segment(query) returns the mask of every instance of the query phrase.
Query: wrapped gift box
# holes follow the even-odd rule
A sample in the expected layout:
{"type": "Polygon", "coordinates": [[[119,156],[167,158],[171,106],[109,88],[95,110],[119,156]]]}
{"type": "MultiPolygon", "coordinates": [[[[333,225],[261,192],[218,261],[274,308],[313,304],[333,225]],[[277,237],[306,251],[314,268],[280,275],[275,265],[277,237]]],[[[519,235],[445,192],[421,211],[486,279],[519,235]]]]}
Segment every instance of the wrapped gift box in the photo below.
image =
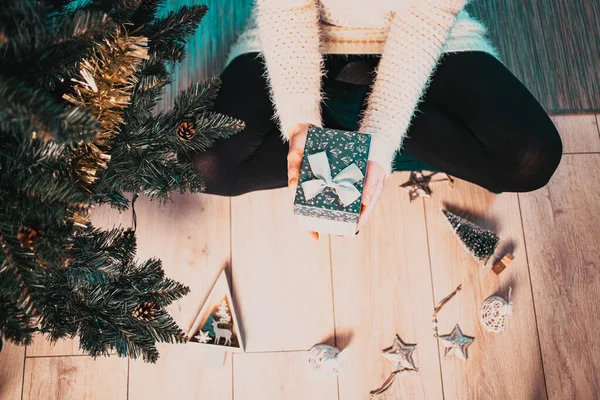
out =
{"type": "Polygon", "coordinates": [[[301,228],[322,233],[346,236],[355,234],[361,205],[362,193],[370,146],[371,135],[362,133],[341,131],[332,129],[311,127],[308,132],[297,191],[294,202],[294,212],[298,217],[301,228]]]}

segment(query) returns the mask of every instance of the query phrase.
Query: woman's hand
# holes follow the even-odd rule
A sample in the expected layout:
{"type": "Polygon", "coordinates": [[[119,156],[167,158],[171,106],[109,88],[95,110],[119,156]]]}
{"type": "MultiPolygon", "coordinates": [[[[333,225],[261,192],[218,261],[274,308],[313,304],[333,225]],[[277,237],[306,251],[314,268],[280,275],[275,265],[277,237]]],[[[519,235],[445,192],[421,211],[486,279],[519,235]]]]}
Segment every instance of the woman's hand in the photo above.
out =
{"type": "Polygon", "coordinates": [[[287,158],[288,176],[288,186],[290,190],[292,198],[294,198],[299,179],[302,160],[304,153],[304,149],[309,126],[309,124],[298,124],[289,134],[289,149],[287,158]]]}
{"type": "MultiPolygon", "coordinates": [[[[383,188],[386,175],[384,169],[377,163],[369,160],[367,168],[365,181],[362,198],[362,202],[357,229],[357,233],[365,224],[376,205],[383,188]]],[[[288,185],[293,202],[298,184],[301,166],[309,124],[298,124],[289,134],[289,149],[287,158],[288,166],[288,185]]],[[[318,239],[319,236],[317,232],[309,232],[314,239],[318,239]]]]}

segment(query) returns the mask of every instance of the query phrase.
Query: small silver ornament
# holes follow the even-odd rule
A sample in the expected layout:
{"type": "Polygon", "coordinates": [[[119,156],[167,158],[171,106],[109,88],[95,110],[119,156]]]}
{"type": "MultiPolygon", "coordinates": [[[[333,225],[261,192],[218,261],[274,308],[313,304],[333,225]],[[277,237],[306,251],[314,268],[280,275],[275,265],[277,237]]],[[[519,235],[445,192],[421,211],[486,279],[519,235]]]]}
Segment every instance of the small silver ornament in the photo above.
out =
{"type": "Polygon", "coordinates": [[[348,356],[349,348],[347,348],[342,351],[335,347],[325,344],[319,344],[314,346],[309,350],[308,365],[312,378],[317,379],[331,379],[336,377],[339,372],[342,365],[348,356]]]}
{"type": "Polygon", "coordinates": [[[408,181],[400,185],[409,195],[409,200],[411,202],[419,197],[423,197],[427,198],[431,197],[432,192],[429,186],[430,183],[444,181],[448,180],[453,187],[454,182],[453,178],[446,173],[446,178],[438,180],[432,180],[433,177],[439,173],[437,172],[426,175],[421,171],[411,171],[408,181]]]}
{"type": "Polygon", "coordinates": [[[392,362],[392,371],[389,376],[379,388],[371,391],[369,398],[373,399],[377,396],[384,396],[388,399],[388,396],[395,395],[390,389],[398,375],[402,375],[418,371],[418,369],[415,365],[412,355],[416,348],[416,344],[405,344],[397,333],[392,346],[383,350],[383,355],[392,362]]]}
{"type": "Polygon", "coordinates": [[[415,364],[412,355],[416,347],[414,344],[405,344],[397,334],[393,344],[390,348],[383,350],[383,355],[392,362],[392,368],[393,372],[403,370],[419,371],[415,364]]]}
{"type": "Polygon", "coordinates": [[[464,335],[463,334],[458,324],[454,328],[450,334],[438,336],[445,348],[445,352],[444,357],[447,358],[454,355],[466,361],[468,357],[467,349],[472,343],[475,338],[464,335]]]}
{"type": "Polygon", "coordinates": [[[514,306],[511,298],[512,292],[512,288],[509,288],[508,301],[499,296],[490,296],[484,301],[480,309],[480,322],[487,331],[495,333],[500,333],[505,331],[508,325],[508,323],[512,315],[514,306]]]}

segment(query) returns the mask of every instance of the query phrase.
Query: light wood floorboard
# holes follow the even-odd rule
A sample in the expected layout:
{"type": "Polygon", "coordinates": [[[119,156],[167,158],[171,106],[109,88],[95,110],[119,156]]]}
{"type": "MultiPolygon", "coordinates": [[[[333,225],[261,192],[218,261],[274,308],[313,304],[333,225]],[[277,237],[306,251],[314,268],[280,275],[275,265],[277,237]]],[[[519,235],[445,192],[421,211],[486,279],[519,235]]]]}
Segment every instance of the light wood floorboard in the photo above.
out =
{"type": "Polygon", "coordinates": [[[336,380],[311,380],[306,378],[307,366],[306,362],[307,352],[301,351],[299,352],[267,353],[259,354],[234,354],[234,399],[239,400],[255,400],[259,399],[272,400],[278,399],[327,400],[338,400],[336,380]]]}
{"type": "Polygon", "coordinates": [[[556,115],[551,117],[555,125],[561,136],[563,143],[563,153],[583,153],[600,152],[600,139],[598,123],[594,114],[588,114],[586,115],[556,115]]]}
{"type": "Polygon", "coordinates": [[[174,318],[187,333],[221,270],[229,266],[231,250],[230,229],[230,199],[216,196],[186,194],[188,195],[174,195],[172,201],[163,206],[159,203],[140,198],[136,204],[136,209],[138,224],[136,233],[138,238],[138,257],[142,260],[153,257],[162,259],[165,275],[190,287],[190,293],[172,305],[169,309],[174,318]]]}
{"type": "Polygon", "coordinates": [[[127,374],[128,360],[115,357],[93,359],[87,356],[48,357],[26,358],[25,377],[23,385],[23,400],[123,400],[127,399],[127,374]]]}
{"type": "Polygon", "coordinates": [[[383,357],[382,349],[392,346],[394,336],[398,334],[407,343],[417,344],[413,359],[420,371],[398,379],[393,389],[397,398],[422,399],[442,399],[442,390],[437,345],[431,334],[431,313],[433,302],[423,201],[419,200],[410,203],[406,192],[397,186],[408,178],[408,173],[397,174],[386,183],[386,189],[370,222],[355,238],[331,238],[337,344],[341,348],[350,347],[350,356],[339,377],[340,387],[340,400],[365,399],[370,391],[380,386],[391,372],[391,362],[383,357]]]}
{"type": "Polygon", "coordinates": [[[189,399],[232,400],[232,374],[231,353],[226,358],[225,363],[221,366],[212,366],[206,361],[207,357],[215,357],[208,349],[199,345],[190,343],[186,345],[164,344],[159,346],[161,356],[155,365],[144,363],[140,360],[131,361],[129,380],[129,400],[174,399],[189,399]]]}
{"type": "Polygon", "coordinates": [[[233,295],[237,300],[247,351],[308,350],[313,344],[333,339],[333,315],[329,245],[327,238],[315,241],[305,232],[299,230],[292,208],[291,196],[286,189],[252,193],[232,199],[232,241],[233,295]]]}
{"type": "MultiPolygon", "coordinates": [[[[469,399],[496,398],[500,395],[508,399],[544,399],[546,395],[527,261],[525,250],[517,195],[508,193],[497,196],[477,186],[458,180],[455,187],[437,184],[433,197],[425,200],[425,205],[435,300],[439,301],[450,293],[461,283],[463,288],[439,313],[439,335],[448,334],[457,323],[465,334],[476,338],[468,350],[469,358],[467,362],[457,358],[441,359],[444,399],[469,399]],[[499,276],[489,270],[479,267],[458,241],[440,208],[445,208],[497,233],[503,240],[498,247],[497,256],[501,256],[508,251],[514,254],[516,260],[499,276]],[[478,314],[481,304],[488,296],[496,294],[507,296],[509,286],[513,287],[514,315],[507,331],[503,333],[490,333],[484,330],[479,321],[478,314]]],[[[441,353],[445,349],[440,345],[441,353]]]]}
{"type": "MultiPolygon", "coordinates": [[[[187,333],[221,270],[229,267],[230,251],[230,198],[204,195],[177,195],[165,206],[142,199],[136,205],[138,220],[138,258],[159,257],[163,262],[166,276],[190,286],[190,293],[169,307],[170,313],[181,327],[187,333]]],[[[160,346],[161,357],[156,365],[149,365],[139,361],[131,361],[129,394],[130,399],[167,398],[200,398],[203,394],[215,399],[231,399],[231,367],[230,360],[224,367],[215,369],[203,362],[205,352],[197,345],[165,345],[160,346]]]]}
{"type": "Polygon", "coordinates": [[[15,345],[11,343],[4,341],[2,350],[0,353],[0,399],[5,400],[20,400],[21,396],[24,376],[25,347],[15,345]]]}
{"type": "MultiPolygon", "coordinates": [[[[78,353],[76,343],[63,342],[53,347],[44,342],[28,347],[23,388],[23,348],[7,345],[0,355],[1,399],[31,399],[123,399],[128,395],[133,399],[160,399],[174,393],[181,398],[246,399],[264,398],[275,399],[336,398],[345,399],[361,398],[380,384],[390,370],[389,362],[381,356],[381,349],[390,345],[394,333],[418,345],[414,358],[421,372],[398,379],[391,397],[437,398],[454,399],[498,398],[545,399],[547,384],[549,399],[592,398],[599,392],[598,325],[591,316],[598,312],[595,297],[600,290],[596,246],[600,216],[599,194],[592,182],[599,180],[600,154],[565,155],[560,169],[547,187],[533,193],[496,195],[459,180],[453,190],[444,183],[433,184],[434,197],[411,203],[397,186],[407,174],[392,177],[372,222],[354,239],[331,238],[314,242],[296,228],[286,190],[259,192],[231,199],[200,195],[177,196],[165,208],[141,198],[136,205],[138,216],[139,258],[162,257],[167,275],[191,286],[192,293],[169,309],[185,330],[190,326],[220,269],[231,264],[234,293],[250,351],[266,351],[260,354],[237,354],[222,367],[206,366],[203,348],[161,344],[162,357],[156,366],[131,361],[128,380],[127,360],[66,356],[78,353]],[[444,205],[497,232],[504,240],[497,256],[511,249],[517,258],[500,276],[479,268],[459,244],[439,210],[444,205]],[[440,312],[440,333],[446,333],[458,322],[465,333],[476,337],[467,361],[438,359],[438,348],[430,328],[431,307],[461,282],[464,290],[440,312]],[[353,347],[338,381],[310,382],[307,375],[305,350],[319,342],[337,343],[341,347],[353,347]],[[512,284],[516,311],[506,334],[485,333],[477,321],[477,311],[484,298],[492,294],[505,294],[512,284]],[[107,380],[117,383],[105,389],[107,380]]],[[[131,225],[131,214],[95,209],[95,221],[99,226],[131,225]]]]}
{"type": "Polygon", "coordinates": [[[558,171],[548,186],[536,192],[520,195],[524,227],[530,266],[546,380],[550,399],[588,399],[597,398],[600,391],[600,340],[598,334],[600,324],[596,317],[600,312],[598,297],[600,290],[600,249],[597,242],[600,237],[600,187],[596,184],[600,179],[600,154],[565,156],[558,171]]]}

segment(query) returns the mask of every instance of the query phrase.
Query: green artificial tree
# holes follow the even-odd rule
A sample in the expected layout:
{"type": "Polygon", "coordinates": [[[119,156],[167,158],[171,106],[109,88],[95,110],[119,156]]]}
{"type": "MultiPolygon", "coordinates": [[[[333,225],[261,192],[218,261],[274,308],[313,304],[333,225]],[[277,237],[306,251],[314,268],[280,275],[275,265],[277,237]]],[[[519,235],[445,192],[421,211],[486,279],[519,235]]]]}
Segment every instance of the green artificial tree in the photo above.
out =
{"type": "Polygon", "coordinates": [[[163,0],[0,0],[0,349],[3,340],[28,345],[37,331],[54,340],[78,335],[81,349],[93,356],[107,355],[114,349],[120,356],[141,357],[152,363],[158,358],[156,342],[181,342],[187,339],[164,308],[188,292],[187,287],[164,276],[160,260],[135,261],[136,241],[134,229],[100,230],[89,221],[89,209],[96,204],[107,204],[122,211],[132,207],[125,193],[139,193],[164,202],[172,192],[202,192],[205,183],[192,167],[191,154],[207,150],[217,138],[224,138],[243,129],[243,122],[210,111],[219,87],[218,78],[194,85],[179,94],[171,110],[155,112],[165,87],[170,83],[173,66],[184,59],[186,40],[194,33],[207,10],[205,6],[186,6],[158,17],[163,0]]]}
{"type": "Polygon", "coordinates": [[[485,264],[494,253],[498,244],[500,239],[496,234],[477,225],[457,215],[446,210],[442,211],[457,237],[463,246],[474,258],[479,263],[485,264]]]}
{"type": "Polygon", "coordinates": [[[213,314],[210,314],[207,320],[204,325],[199,331],[208,332],[210,337],[214,340],[215,336],[213,325],[213,321],[215,321],[213,314]]]}

